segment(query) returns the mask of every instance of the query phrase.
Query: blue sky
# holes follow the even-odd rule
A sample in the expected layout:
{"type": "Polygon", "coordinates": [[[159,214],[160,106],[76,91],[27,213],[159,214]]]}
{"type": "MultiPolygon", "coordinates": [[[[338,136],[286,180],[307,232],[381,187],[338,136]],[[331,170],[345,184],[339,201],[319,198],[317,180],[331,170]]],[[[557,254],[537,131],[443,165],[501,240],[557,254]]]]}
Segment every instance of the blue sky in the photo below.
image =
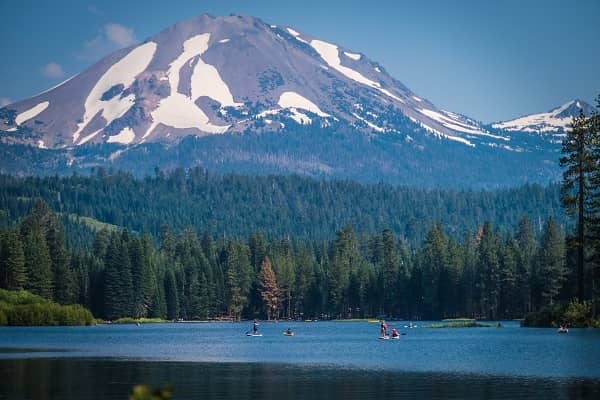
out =
{"type": "Polygon", "coordinates": [[[254,15],[269,23],[287,25],[362,53],[384,65],[391,74],[419,95],[430,100],[440,107],[487,122],[512,118],[524,114],[545,111],[576,97],[591,103],[600,92],[600,0],[560,1],[550,0],[456,1],[430,0],[412,1],[262,0],[113,0],[95,1],[73,0],[1,0],[0,5],[0,41],[2,53],[0,80],[0,104],[29,97],[59,83],[115,49],[140,41],[176,22],[203,13],[215,15],[239,14],[254,15]]]}

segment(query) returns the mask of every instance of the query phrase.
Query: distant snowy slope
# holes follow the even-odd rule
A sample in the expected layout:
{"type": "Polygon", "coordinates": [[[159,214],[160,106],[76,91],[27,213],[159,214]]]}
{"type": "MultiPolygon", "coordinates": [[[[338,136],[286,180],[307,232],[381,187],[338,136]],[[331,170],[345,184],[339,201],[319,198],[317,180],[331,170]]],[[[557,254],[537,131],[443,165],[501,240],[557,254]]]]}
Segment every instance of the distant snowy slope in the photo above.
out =
{"type": "Polygon", "coordinates": [[[561,133],[570,128],[573,118],[578,115],[581,109],[587,116],[591,113],[593,109],[589,104],[580,100],[572,100],[547,112],[528,115],[511,120],[492,124],[493,128],[511,131],[516,131],[536,133],[561,133]]]}

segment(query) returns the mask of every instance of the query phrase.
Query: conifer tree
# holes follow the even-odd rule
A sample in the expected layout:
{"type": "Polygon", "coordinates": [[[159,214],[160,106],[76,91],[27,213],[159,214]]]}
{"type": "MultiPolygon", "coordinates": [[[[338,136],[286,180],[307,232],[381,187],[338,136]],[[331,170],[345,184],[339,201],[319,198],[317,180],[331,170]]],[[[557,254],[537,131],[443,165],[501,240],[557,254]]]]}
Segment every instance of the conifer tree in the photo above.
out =
{"type": "Polygon", "coordinates": [[[541,305],[552,305],[561,288],[567,273],[565,263],[565,245],[564,238],[552,217],[546,222],[540,244],[539,253],[537,258],[536,281],[541,305]]]}
{"type": "Polygon", "coordinates": [[[399,260],[394,237],[392,231],[389,229],[385,229],[382,233],[383,260],[382,283],[383,283],[382,288],[384,304],[384,314],[390,314],[391,315],[397,306],[397,298],[399,297],[398,288],[398,282],[399,260]]]}
{"type": "Polygon", "coordinates": [[[0,236],[0,283],[1,287],[10,290],[18,290],[23,289],[26,282],[25,256],[23,250],[23,245],[18,233],[13,230],[9,230],[0,236]]]}
{"type": "Polygon", "coordinates": [[[34,293],[41,296],[51,301],[53,292],[52,291],[52,263],[45,238],[44,238],[41,227],[33,224],[24,239],[25,244],[24,248],[25,266],[27,273],[27,280],[24,288],[34,293]]]}
{"type": "Polygon", "coordinates": [[[167,319],[171,320],[175,320],[179,318],[179,306],[178,293],[176,285],[176,280],[172,269],[168,268],[165,273],[164,286],[167,319]]]}
{"type": "Polygon", "coordinates": [[[260,295],[262,300],[264,309],[266,312],[268,320],[277,316],[277,310],[279,302],[279,291],[275,275],[273,271],[270,259],[266,256],[261,267],[258,279],[260,295]]]}
{"type": "Polygon", "coordinates": [[[560,160],[560,166],[564,168],[561,192],[561,201],[567,213],[576,216],[576,235],[568,241],[568,245],[574,247],[577,253],[576,269],[577,273],[577,297],[580,302],[584,300],[584,276],[586,260],[587,237],[591,218],[589,210],[592,192],[592,187],[590,183],[590,176],[597,166],[597,159],[591,148],[593,144],[589,121],[580,109],[580,115],[573,120],[572,129],[568,130],[562,145],[562,156],[560,160]]]}
{"type": "Polygon", "coordinates": [[[69,256],[65,244],[63,226],[54,215],[49,222],[46,235],[46,239],[52,264],[53,280],[53,296],[55,301],[61,304],[70,304],[76,301],[77,293],[75,277],[70,267],[69,256]]]}

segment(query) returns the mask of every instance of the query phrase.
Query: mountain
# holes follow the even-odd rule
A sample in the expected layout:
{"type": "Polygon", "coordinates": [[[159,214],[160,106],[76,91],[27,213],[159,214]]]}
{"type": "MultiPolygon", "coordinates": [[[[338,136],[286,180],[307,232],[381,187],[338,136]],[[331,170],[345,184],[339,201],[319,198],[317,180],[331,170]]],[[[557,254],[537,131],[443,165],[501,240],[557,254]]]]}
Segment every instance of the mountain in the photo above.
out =
{"type": "Polygon", "coordinates": [[[74,77],[38,95],[0,109],[0,171],[23,174],[67,173],[101,165],[125,169],[142,174],[161,168],[202,166],[214,170],[256,174],[275,173],[293,173],[330,178],[343,178],[427,186],[453,186],[496,187],[532,182],[546,183],[557,178],[556,146],[543,138],[484,125],[468,117],[438,108],[431,102],[413,92],[386,72],[383,66],[361,54],[288,27],[267,24],[256,18],[244,16],[215,17],[202,15],[191,20],[178,23],[137,45],[114,52],[74,77]]]}
{"type": "Polygon", "coordinates": [[[593,111],[593,107],[587,103],[583,101],[575,99],[568,102],[545,113],[532,114],[520,117],[512,120],[494,123],[490,126],[507,131],[516,131],[543,134],[550,134],[560,136],[569,128],[574,117],[578,116],[582,109],[585,115],[590,115],[593,111]]]}

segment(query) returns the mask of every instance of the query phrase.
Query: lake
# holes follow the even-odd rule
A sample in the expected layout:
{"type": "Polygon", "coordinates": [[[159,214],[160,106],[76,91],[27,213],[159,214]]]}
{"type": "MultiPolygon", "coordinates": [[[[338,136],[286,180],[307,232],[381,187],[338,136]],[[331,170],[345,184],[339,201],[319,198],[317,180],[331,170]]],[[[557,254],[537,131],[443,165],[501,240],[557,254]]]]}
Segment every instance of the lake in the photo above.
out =
{"type": "Polygon", "coordinates": [[[193,323],[133,325],[104,325],[85,327],[0,328],[0,398],[69,399],[125,399],[132,386],[139,383],[158,385],[172,383],[175,387],[175,398],[212,398],[216,399],[261,398],[310,399],[409,398],[458,399],[493,398],[497,399],[530,398],[547,399],[600,398],[600,330],[573,329],[566,335],[557,334],[555,329],[521,328],[514,322],[503,322],[503,328],[433,329],[424,328],[404,329],[404,321],[395,324],[406,335],[397,340],[378,340],[378,324],[363,322],[261,323],[262,337],[246,337],[245,332],[251,329],[251,323],[193,323]],[[287,337],[282,334],[289,326],[297,336],[287,337]]]}

